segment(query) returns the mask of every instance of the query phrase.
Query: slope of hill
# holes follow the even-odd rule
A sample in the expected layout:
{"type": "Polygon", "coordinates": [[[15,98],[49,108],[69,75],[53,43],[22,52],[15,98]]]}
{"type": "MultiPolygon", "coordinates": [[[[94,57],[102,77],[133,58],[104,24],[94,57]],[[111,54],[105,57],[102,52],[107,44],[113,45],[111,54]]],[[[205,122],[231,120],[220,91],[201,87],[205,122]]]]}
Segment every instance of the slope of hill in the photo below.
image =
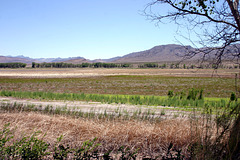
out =
{"type": "Polygon", "coordinates": [[[37,62],[39,61],[30,58],[26,58],[12,57],[0,56],[0,63],[7,63],[18,62],[25,63],[29,64],[33,62],[33,61],[37,62]]]}
{"type": "Polygon", "coordinates": [[[107,59],[97,59],[90,61],[94,63],[99,62],[107,63],[110,62],[108,63],[113,62],[123,57],[117,56],[119,57],[115,57],[107,59]]]}
{"type": "Polygon", "coordinates": [[[17,57],[9,56],[0,56],[0,63],[6,63],[19,62],[23,63],[30,64],[33,62],[39,63],[48,62],[46,63],[55,62],[60,62],[71,63],[71,61],[73,61],[72,63],[76,63],[80,62],[78,63],[88,62],[85,58],[81,57],[76,57],[62,58],[58,57],[60,58],[37,58],[35,59],[27,57],[20,55],[22,56],[15,56],[17,57]]]}
{"type": "Polygon", "coordinates": [[[168,45],[164,45],[156,46],[148,50],[137,52],[131,53],[115,60],[114,62],[120,62],[118,63],[126,62],[132,63],[130,62],[154,62],[173,61],[177,61],[181,60],[181,56],[182,56],[189,50],[193,49],[192,47],[188,46],[184,46],[172,44],[168,45]]]}
{"type": "Polygon", "coordinates": [[[65,61],[62,62],[66,63],[78,64],[85,63],[91,63],[89,61],[83,58],[78,58],[74,59],[72,59],[65,61]]]}
{"type": "Polygon", "coordinates": [[[63,58],[57,57],[59,58],[37,58],[36,60],[40,62],[48,62],[46,63],[51,62],[63,62],[75,59],[85,59],[82,57],[75,57],[63,58]]]}

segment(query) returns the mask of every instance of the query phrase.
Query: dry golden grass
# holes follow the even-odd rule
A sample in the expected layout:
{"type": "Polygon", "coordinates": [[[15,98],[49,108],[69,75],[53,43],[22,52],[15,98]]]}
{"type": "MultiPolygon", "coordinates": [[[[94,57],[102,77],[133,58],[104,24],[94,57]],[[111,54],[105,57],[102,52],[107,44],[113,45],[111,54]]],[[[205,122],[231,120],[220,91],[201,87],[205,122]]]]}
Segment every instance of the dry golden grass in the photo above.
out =
{"type": "Polygon", "coordinates": [[[0,126],[2,130],[3,124],[10,123],[13,130],[16,126],[17,127],[14,133],[14,138],[19,138],[24,135],[24,136],[32,134],[35,131],[41,131],[40,137],[46,133],[44,140],[53,145],[61,134],[64,136],[62,143],[75,147],[80,145],[83,141],[90,140],[96,137],[98,138],[97,142],[102,144],[99,149],[103,152],[110,149],[117,149],[121,146],[127,146],[132,149],[140,148],[139,153],[142,155],[160,155],[165,153],[171,141],[175,147],[183,149],[182,153],[186,154],[188,145],[194,141],[193,137],[195,137],[191,131],[191,124],[189,120],[185,119],[170,119],[155,123],[144,121],[129,121],[117,120],[113,121],[92,119],[88,119],[59,116],[57,115],[47,115],[29,112],[23,112],[21,113],[0,113],[0,126]]]}

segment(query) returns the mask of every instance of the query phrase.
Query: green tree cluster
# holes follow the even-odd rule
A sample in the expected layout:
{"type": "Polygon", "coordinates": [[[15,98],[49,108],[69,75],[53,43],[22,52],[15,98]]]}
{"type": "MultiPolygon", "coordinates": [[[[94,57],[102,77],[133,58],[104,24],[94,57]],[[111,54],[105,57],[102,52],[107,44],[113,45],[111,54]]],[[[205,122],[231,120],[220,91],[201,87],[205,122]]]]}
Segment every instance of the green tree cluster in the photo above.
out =
{"type": "Polygon", "coordinates": [[[107,63],[104,63],[98,62],[96,63],[84,63],[80,64],[66,63],[61,62],[53,63],[55,62],[49,63],[44,62],[42,63],[38,63],[32,62],[32,68],[88,68],[86,67],[91,68],[129,68],[130,66],[131,65],[126,63],[124,64],[107,63]]]}
{"type": "Polygon", "coordinates": [[[159,67],[157,63],[146,63],[142,65],[137,66],[140,68],[158,68],[159,67]]]}
{"type": "Polygon", "coordinates": [[[0,63],[0,68],[25,68],[26,66],[26,64],[25,63],[21,63],[18,62],[14,63],[0,63]]]}

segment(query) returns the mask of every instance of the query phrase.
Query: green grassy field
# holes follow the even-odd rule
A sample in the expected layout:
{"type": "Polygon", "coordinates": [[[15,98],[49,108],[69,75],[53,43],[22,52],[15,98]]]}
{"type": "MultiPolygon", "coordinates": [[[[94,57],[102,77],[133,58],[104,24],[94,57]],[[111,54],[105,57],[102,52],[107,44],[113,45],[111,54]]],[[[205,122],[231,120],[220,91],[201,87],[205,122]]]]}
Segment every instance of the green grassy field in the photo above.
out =
{"type": "MultiPolygon", "coordinates": [[[[64,93],[42,92],[17,91],[0,91],[0,96],[11,97],[21,98],[26,99],[35,99],[48,101],[49,100],[57,100],[78,101],[97,102],[113,104],[124,104],[139,105],[154,106],[175,107],[179,107],[186,111],[192,111],[196,109],[199,111],[203,111],[207,108],[215,112],[222,110],[230,110],[234,108],[238,103],[238,101],[230,101],[230,98],[206,98],[200,99],[199,92],[194,99],[188,97],[189,94],[182,97],[178,95],[178,96],[169,97],[165,96],[160,96],[138,95],[120,95],[98,94],[88,94],[80,93],[82,94],[72,93],[64,93]]],[[[177,110],[180,108],[176,108],[177,110]]]]}
{"type": "Polygon", "coordinates": [[[117,76],[93,76],[89,77],[69,78],[12,78],[0,77],[0,84],[1,90],[22,91],[29,91],[33,92],[38,91],[50,92],[63,93],[77,93],[100,94],[110,94],[133,95],[146,95],[165,96],[169,90],[173,90],[175,93],[183,91],[188,92],[188,90],[192,88],[199,89],[204,89],[204,97],[229,97],[231,93],[235,91],[235,83],[233,78],[220,78],[198,77],[171,77],[155,75],[121,75],[117,76]]]}

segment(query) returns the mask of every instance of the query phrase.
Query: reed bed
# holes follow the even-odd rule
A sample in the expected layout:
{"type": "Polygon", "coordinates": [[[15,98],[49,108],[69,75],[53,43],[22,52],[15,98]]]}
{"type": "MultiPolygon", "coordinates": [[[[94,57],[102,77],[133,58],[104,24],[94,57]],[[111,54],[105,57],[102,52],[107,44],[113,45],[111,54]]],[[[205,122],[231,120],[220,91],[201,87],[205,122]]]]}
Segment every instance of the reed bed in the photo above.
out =
{"type": "Polygon", "coordinates": [[[194,108],[201,109],[207,107],[205,106],[209,107],[213,110],[226,109],[231,109],[235,107],[239,102],[234,100],[229,102],[230,99],[226,98],[212,98],[192,99],[182,98],[179,96],[175,96],[170,98],[166,96],[158,96],[136,95],[116,95],[100,94],[70,93],[64,93],[42,92],[38,92],[16,91],[10,91],[0,90],[0,96],[10,97],[34,99],[45,100],[59,100],[78,101],[97,102],[106,103],[113,104],[111,103],[120,104],[145,105],[150,106],[157,106],[176,107],[180,107],[190,111],[194,108]]]}

